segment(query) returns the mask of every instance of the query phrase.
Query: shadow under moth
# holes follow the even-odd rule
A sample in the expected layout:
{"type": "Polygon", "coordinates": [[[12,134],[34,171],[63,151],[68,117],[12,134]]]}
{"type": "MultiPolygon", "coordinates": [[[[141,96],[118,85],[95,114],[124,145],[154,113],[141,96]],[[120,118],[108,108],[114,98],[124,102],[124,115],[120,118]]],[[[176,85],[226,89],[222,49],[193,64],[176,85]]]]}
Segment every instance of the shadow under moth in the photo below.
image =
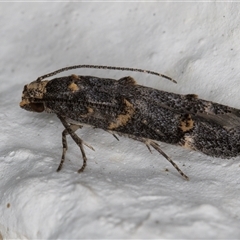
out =
{"type": "Polygon", "coordinates": [[[44,79],[55,75],[61,72],[73,69],[82,68],[91,68],[134,71],[142,72],[159,76],[175,82],[176,81],[167,76],[151,71],[139,69],[106,66],[86,65],[75,65],[77,66],[66,67],[45,75],[30,83],[24,86],[20,107],[29,111],[55,113],[62,123],[65,129],[62,133],[62,141],[63,149],[61,161],[57,171],[60,171],[64,162],[67,149],[67,144],[66,135],[70,135],[75,142],[79,146],[83,159],[83,166],[77,171],[80,173],[86,168],[87,159],[83,145],[93,149],[90,145],[86,143],[76,135],[75,131],[85,125],[89,125],[95,128],[99,128],[111,133],[114,137],[118,139],[116,135],[129,137],[145,144],[151,152],[150,147],[154,148],[167,159],[184,178],[188,180],[188,178],[171,158],[161,150],[160,146],[156,141],[163,142],[184,147],[193,150],[201,152],[212,157],[227,158],[237,157],[240,153],[240,110],[213,102],[200,99],[194,94],[182,95],[163,91],[139,85],[136,82],[131,76],[125,77],[118,80],[106,78],[100,78],[92,76],[81,76],[73,75],[47,80],[44,79]]]}

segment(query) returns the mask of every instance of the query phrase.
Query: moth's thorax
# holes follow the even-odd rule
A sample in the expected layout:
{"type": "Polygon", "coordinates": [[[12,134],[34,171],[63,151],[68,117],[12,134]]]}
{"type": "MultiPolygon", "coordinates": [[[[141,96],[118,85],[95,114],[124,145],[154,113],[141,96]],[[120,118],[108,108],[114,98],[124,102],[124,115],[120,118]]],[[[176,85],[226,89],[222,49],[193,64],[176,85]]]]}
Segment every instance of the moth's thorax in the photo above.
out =
{"type": "Polygon", "coordinates": [[[37,102],[38,98],[39,100],[43,98],[44,93],[46,93],[46,86],[48,82],[48,80],[39,82],[36,81],[32,82],[29,84],[25,85],[23,91],[22,96],[22,100],[20,103],[20,107],[28,111],[40,112],[44,111],[44,104],[40,102],[37,102]]]}

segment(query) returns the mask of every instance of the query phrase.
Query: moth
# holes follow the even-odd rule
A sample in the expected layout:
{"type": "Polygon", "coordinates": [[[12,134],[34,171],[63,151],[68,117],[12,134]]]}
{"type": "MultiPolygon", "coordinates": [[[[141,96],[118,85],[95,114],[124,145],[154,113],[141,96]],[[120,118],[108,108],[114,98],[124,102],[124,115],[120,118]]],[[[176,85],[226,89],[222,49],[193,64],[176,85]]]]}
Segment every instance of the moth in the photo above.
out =
{"type": "Polygon", "coordinates": [[[166,153],[162,151],[158,142],[163,142],[184,147],[193,150],[200,152],[213,157],[228,158],[237,157],[240,153],[240,110],[234,108],[198,98],[198,96],[194,94],[183,95],[159,90],[139,85],[132,77],[128,76],[118,80],[91,76],[83,76],[73,75],[46,80],[45,79],[64,71],[80,68],[91,68],[134,71],[143,72],[156,75],[167,79],[176,83],[176,81],[165,75],[147,70],[106,66],[86,65],[77,65],[60,69],[45,75],[30,83],[24,86],[20,107],[28,111],[39,112],[55,113],[63,125],[65,129],[62,133],[62,142],[63,148],[61,160],[57,171],[60,171],[63,165],[67,148],[67,142],[66,137],[68,133],[79,147],[82,155],[83,161],[82,167],[77,171],[80,173],[85,169],[87,162],[87,158],[83,147],[84,145],[92,149],[94,148],[86,143],[76,135],[75,131],[85,125],[89,125],[95,128],[99,128],[111,133],[118,140],[117,136],[125,136],[144,143],[151,152],[150,146],[164,156],[187,181],[188,178],[166,153]]]}

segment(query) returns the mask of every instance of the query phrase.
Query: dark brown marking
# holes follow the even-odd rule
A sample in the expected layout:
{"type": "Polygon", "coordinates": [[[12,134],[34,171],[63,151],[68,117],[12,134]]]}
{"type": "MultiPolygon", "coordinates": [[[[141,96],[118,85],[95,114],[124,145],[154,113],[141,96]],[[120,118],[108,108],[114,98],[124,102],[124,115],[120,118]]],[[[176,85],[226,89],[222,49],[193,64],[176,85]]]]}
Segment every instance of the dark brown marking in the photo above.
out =
{"type": "Polygon", "coordinates": [[[43,112],[44,110],[44,104],[42,103],[31,103],[29,104],[32,109],[36,112],[43,112]]]}

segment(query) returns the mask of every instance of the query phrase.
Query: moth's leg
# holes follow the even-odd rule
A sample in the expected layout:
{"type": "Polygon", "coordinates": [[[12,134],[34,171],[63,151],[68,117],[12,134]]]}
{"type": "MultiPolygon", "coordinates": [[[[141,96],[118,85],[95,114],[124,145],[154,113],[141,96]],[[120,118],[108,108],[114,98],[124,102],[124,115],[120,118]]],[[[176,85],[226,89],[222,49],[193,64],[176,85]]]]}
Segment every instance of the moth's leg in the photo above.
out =
{"type": "Polygon", "coordinates": [[[151,146],[162,155],[165,159],[169,161],[173,166],[181,175],[182,176],[187,180],[189,180],[188,176],[184,174],[180,168],[179,168],[177,164],[173,162],[173,161],[167,154],[162,151],[159,145],[159,144],[154,141],[149,139],[141,138],[130,135],[129,137],[128,135],[128,137],[141,142],[145,143],[145,144],[150,152],[152,152],[150,148],[150,146],[151,146]]]}
{"type": "MultiPolygon", "coordinates": [[[[65,160],[65,155],[68,148],[67,144],[66,135],[70,134],[68,132],[66,128],[62,133],[62,142],[63,150],[62,154],[61,161],[57,169],[57,172],[61,170],[64,162],[65,160]]],[[[80,125],[70,125],[70,127],[74,132],[80,128],[82,128],[82,126],[80,125]]]]}
{"type": "Polygon", "coordinates": [[[188,176],[184,174],[180,168],[178,166],[167,154],[162,151],[158,143],[155,142],[149,139],[142,139],[143,141],[141,142],[144,142],[150,151],[151,153],[150,146],[151,146],[170,162],[173,166],[181,175],[182,176],[187,180],[189,180],[188,176]]]}
{"type": "Polygon", "coordinates": [[[111,134],[111,136],[112,134],[114,138],[119,141],[119,139],[115,134],[113,131],[107,130],[107,132],[111,134]]]}
{"type": "Polygon", "coordinates": [[[63,150],[61,160],[59,165],[57,169],[57,171],[58,173],[61,169],[65,160],[65,155],[68,148],[67,143],[66,136],[68,133],[68,132],[66,128],[62,133],[62,140],[63,150]]]}
{"type": "Polygon", "coordinates": [[[82,126],[68,124],[65,119],[61,116],[58,116],[58,117],[62,123],[65,128],[65,129],[62,134],[63,138],[62,140],[63,146],[63,156],[59,166],[61,170],[60,164],[61,166],[64,161],[65,157],[65,153],[67,149],[66,138],[66,136],[68,133],[79,147],[81,151],[83,159],[83,163],[82,167],[78,170],[79,173],[84,171],[85,168],[87,164],[87,159],[83,146],[84,145],[88,147],[93,150],[94,150],[94,148],[86,143],[74,133],[79,128],[82,126]],[[65,131],[66,129],[66,133],[65,131]]]}
{"type": "Polygon", "coordinates": [[[119,139],[115,134],[111,134],[113,135],[115,139],[119,141],[119,139]]]}

